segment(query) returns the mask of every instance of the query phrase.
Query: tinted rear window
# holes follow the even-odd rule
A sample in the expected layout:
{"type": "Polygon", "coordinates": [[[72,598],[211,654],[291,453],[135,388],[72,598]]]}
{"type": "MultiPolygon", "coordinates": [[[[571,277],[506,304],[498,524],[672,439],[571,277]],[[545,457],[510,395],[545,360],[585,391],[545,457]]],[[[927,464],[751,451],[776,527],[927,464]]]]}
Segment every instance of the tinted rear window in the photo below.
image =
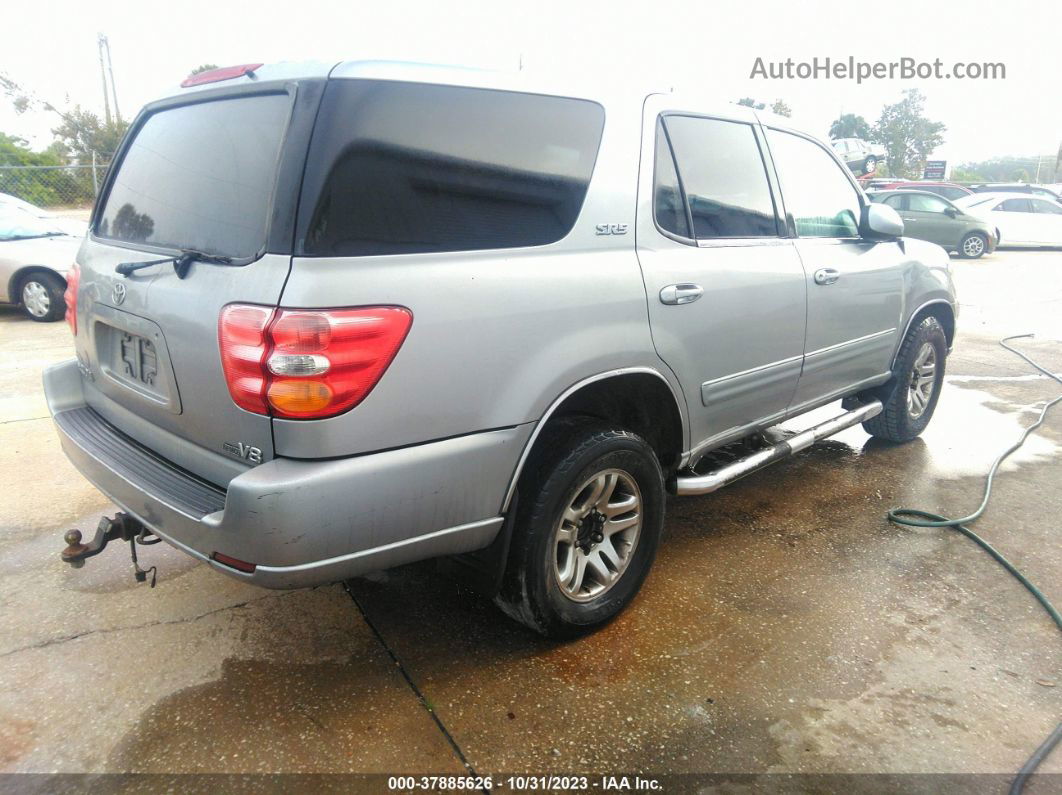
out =
{"type": "Polygon", "coordinates": [[[97,235],[131,244],[143,243],[166,248],[184,248],[235,257],[253,256],[263,248],[276,175],[279,150],[287,124],[290,102],[287,94],[270,94],[210,101],[155,112],[143,122],[124,155],[99,216],[97,235]]]}
{"type": "Polygon", "coordinates": [[[670,114],[664,121],[671,142],[681,181],[692,216],[694,236],[699,239],[777,236],[776,216],[766,171],[752,126],[746,123],[670,114]]]}
{"type": "Polygon", "coordinates": [[[455,251],[544,245],[560,240],[571,230],[580,212],[594,166],[605,115],[597,103],[566,98],[490,90],[385,81],[334,80],[326,88],[310,150],[299,215],[298,251],[306,255],[346,256],[455,251]]]}

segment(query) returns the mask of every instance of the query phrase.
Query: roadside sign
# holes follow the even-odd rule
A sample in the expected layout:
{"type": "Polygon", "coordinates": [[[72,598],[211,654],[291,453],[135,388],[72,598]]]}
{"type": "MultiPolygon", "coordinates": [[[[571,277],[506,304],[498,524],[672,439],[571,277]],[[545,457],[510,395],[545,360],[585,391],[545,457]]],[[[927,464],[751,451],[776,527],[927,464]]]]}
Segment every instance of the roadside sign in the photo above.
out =
{"type": "Polygon", "coordinates": [[[933,160],[926,162],[923,175],[923,180],[943,180],[945,177],[947,160],[933,160]]]}

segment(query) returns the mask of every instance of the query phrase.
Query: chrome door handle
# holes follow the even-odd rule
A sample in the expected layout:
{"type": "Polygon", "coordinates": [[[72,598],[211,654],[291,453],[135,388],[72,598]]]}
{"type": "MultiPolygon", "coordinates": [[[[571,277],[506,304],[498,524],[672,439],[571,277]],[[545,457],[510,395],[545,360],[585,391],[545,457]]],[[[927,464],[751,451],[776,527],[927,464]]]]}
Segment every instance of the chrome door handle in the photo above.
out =
{"type": "Polygon", "coordinates": [[[662,303],[670,305],[679,305],[691,303],[699,299],[703,293],[703,288],[697,284],[689,283],[680,283],[666,286],[661,289],[659,296],[662,303]]]}
{"type": "Polygon", "coordinates": [[[836,269],[830,268],[822,268],[814,272],[814,280],[817,285],[827,285],[835,283],[840,277],[840,273],[836,269]]]}

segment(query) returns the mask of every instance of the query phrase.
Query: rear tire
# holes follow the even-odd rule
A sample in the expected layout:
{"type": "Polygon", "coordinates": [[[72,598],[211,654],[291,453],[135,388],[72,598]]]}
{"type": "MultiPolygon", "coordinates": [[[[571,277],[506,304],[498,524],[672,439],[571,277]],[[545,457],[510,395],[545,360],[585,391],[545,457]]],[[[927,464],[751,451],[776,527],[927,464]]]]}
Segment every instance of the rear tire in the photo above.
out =
{"type": "Polygon", "coordinates": [[[44,271],[35,271],[22,278],[19,283],[18,296],[23,309],[30,318],[37,322],[54,322],[64,317],[66,310],[64,294],[66,286],[62,279],[55,274],[44,271]]]}
{"type": "Polygon", "coordinates": [[[935,317],[929,316],[909,330],[901,346],[893,373],[894,388],[883,402],[883,412],[863,424],[864,430],[875,437],[897,443],[910,441],[922,433],[929,423],[935,410],[944,376],[947,342],[943,328],[935,317]]]}
{"type": "Polygon", "coordinates": [[[972,259],[980,258],[987,251],[988,242],[987,238],[982,234],[977,232],[971,232],[965,236],[960,242],[959,247],[959,253],[963,258],[972,259]]]}
{"type": "Polygon", "coordinates": [[[506,614],[543,635],[557,638],[574,637],[602,627],[631,602],[639,590],[653,562],[663,524],[665,498],[663,474],[654,450],[644,439],[629,431],[582,419],[564,419],[549,429],[539,443],[520,481],[520,495],[509,558],[503,583],[495,602],[506,614]]]}
{"type": "Polygon", "coordinates": [[[875,156],[868,156],[863,163],[863,174],[868,175],[875,172],[877,160],[875,156]]]}

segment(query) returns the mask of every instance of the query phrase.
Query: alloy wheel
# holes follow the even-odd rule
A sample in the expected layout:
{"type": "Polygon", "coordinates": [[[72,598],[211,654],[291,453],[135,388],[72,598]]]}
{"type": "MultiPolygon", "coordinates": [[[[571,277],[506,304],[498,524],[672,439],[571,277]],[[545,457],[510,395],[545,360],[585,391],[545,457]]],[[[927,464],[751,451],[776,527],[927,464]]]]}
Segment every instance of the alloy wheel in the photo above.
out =
{"type": "Polygon", "coordinates": [[[935,378],[937,366],[936,350],[931,343],[925,342],[919,350],[914,362],[910,376],[907,397],[907,407],[909,416],[913,419],[918,419],[924,414],[931,400],[935,387],[935,378]]]}
{"type": "Polygon", "coordinates": [[[572,501],[564,511],[554,531],[553,570],[557,582],[566,597],[577,602],[586,602],[601,596],[618,582],[631,560],[638,541],[642,523],[642,497],[636,481],[628,472],[618,469],[608,469],[592,475],[578,488],[572,501]]]}
{"type": "Polygon", "coordinates": [[[974,258],[981,256],[985,247],[984,240],[978,235],[971,235],[963,242],[963,252],[967,257],[974,258]]]}

